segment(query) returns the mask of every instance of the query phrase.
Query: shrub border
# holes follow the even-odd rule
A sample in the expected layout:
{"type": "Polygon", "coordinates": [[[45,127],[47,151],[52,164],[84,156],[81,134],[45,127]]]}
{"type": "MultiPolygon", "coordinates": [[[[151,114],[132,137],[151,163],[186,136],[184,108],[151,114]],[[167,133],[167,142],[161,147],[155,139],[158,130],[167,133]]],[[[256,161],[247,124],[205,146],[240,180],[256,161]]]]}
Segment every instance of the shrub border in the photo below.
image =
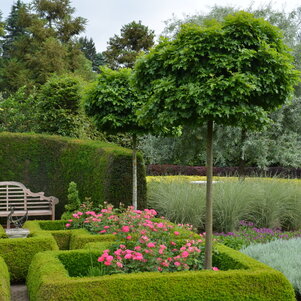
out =
{"type": "MultiPolygon", "coordinates": [[[[30,268],[27,280],[31,301],[71,300],[105,300],[109,301],[122,300],[126,301],[149,300],[254,300],[262,301],[267,300],[295,300],[293,288],[283,274],[239,252],[222,245],[216,245],[218,254],[214,261],[221,263],[223,268],[229,268],[230,263],[241,270],[228,270],[216,272],[207,270],[170,273],[158,273],[152,272],[148,273],[118,274],[107,276],[74,278],[68,277],[68,272],[59,258],[60,254],[68,255],[65,251],[39,253],[35,257],[30,268]]],[[[75,250],[67,252],[71,255],[92,252],[86,250],[75,250]]]]}
{"type": "Polygon", "coordinates": [[[1,270],[0,277],[0,301],[10,301],[10,277],[7,265],[2,257],[0,257],[0,272],[1,270]]]}
{"type": "Polygon", "coordinates": [[[4,260],[8,268],[10,275],[11,282],[23,282],[26,278],[29,266],[35,254],[39,252],[53,250],[58,250],[57,244],[53,236],[48,233],[44,232],[34,232],[30,233],[30,237],[26,238],[13,238],[15,239],[0,238],[0,255],[4,260]]]}

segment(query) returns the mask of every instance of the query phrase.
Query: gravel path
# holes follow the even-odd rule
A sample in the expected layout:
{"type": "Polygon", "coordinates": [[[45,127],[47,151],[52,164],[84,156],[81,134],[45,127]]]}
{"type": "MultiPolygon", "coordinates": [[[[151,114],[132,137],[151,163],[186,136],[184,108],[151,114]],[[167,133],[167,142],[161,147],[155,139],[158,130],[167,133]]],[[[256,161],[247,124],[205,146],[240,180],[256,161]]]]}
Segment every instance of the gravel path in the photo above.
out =
{"type": "Polygon", "coordinates": [[[29,301],[27,289],[26,285],[22,284],[17,284],[19,285],[11,285],[11,301],[29,301]]]}

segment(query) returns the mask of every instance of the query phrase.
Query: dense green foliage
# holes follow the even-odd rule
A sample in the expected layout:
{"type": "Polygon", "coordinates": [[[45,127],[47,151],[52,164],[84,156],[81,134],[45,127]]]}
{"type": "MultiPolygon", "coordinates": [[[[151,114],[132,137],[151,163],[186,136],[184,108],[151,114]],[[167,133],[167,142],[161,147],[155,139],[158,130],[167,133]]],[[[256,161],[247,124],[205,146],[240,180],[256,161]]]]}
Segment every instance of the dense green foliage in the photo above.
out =
{"type": "Polygon", "coordinates": [[[104,139],[103,135],[97,131],[91,120],[84,114],[80,107],[82,85],[82,81],[77,77],[71,75],[57,76],[55,75],[50,77],[45,84],[41,85],[40,89],[32,91],[28,95],[28,87],[22,87],[15,93],[1,102],[0,103],[0,127],[1,131],[19,132],[31,132],[57,134],[64,136],[69,136],[79,138],[100,138],[104,139]]]}
{"type": "Polygon", "coordinates": [[[279,240],[273,241],[269,243],[252,245],[248,247],[240,250],[245,254],[276,269],[283,273],[286,277],[292,284],[296,292],[301,296],[300,270],[301,272],[301,256],[300,252],[301,244],[301,238],[294,238],[296,239],[284,240],[279,240]]]}
{"type": "Polygon", "coordinates": [[[130,85],[130,80],[131,70],[125,68],[115,71],[108,68],[101,68],[101,73],[95,83],[87,92],[84,105],[86,113],[93,118],[98,129],[112,134],[128,132],[132,134],[132,140],[133,158],[132,162],[133,166],[133,205],[137,210],[137,158],[136,139],[137,135],[147,131],[147,129],[139,125],[137,119],[136,110],[141,106],[142,100],[130,85]]]}
{"type": "MultiPolygon", "coordinates": [[[[132,192],[131,151],[108,143],[40,135],[2,133],[0,136],[1,145],[0,150],[1,165],[0,170],[1,180],[15,180],[23,183],[33,191],[44,191],[46,195],[53,195],[59,198],[59,203],[56,207],[58,217],[63,213],[65,204],[67,203],[67,191],[69,183],[73,181],[77,183],[81,200],[89,196],[96,206],[106,201],[118,207],[120,202],[126,205],[131,204],[132,192]]],[[[145,208],[146,191],[145,172],[141,156],[138,154],[138,204],[140,208],[145,208]]]]}
{"type": "Polygon", "coordinates": [[[47,233],[47,235],[51,234],[55,240],[57,245],[60,250],[69,250],[71,235],[77,231],[72,232],[68,231],[65,230],[65,227],[66,221],[40,221],[36,220],[34,221],[28,221],[24,224],[24,228],[29,229],[31,234],[38,235],[47,233]]]}
{"type": "MultiPolygon", "coordinates": [[[[274,122],[265,129],[258,132],[252,132],[233,127],[216,126],[215,130],[214,149],[215,150],[214,161],[216,166],[257,166],[262,167],[279,165],[295,167],[300,165],[300,121],[300,99],[298,98],[300,93],[300,88],[296,87],[294,101],[285,105],[283,108],[269,115],[274,122]]],[[[205,132],[203,127],[195,128],[189,128],[184,128],[182,137],[168,138],[155,137],[150,135],[144,138],[139,147],[143,152],[147,162],[153,164],[157,163],[164,164],[205,165],[205,148],[199,143],[205,139],[205,132]]],[[[287,13],[283,11],[276,11],[271,4],[258,9],[250,7],[249,11],[257,17],[261,17],[278,27],[282,30],[285,42],[291,48],[296,68],[300,70],[300,59],[299,52],[301,42],[299,26],[301,18],[300,8],[297,8],[287,13]]],[[[200,13],[180,19],[174,18],[167,21],[164,35],[174,37],[179,30],[181,25],[187,23],[191,23],[201,25],[207,24],[210,20],[215,19],[222,21],[224,17],[239,10],[237,7],[222,7],[214,6],[208,14],[200,13]]]]}
{"type": "Polygon", "coordinates": [[[129,68],[133,67],[134,64],[139,52],[143,51],[145,52],[151,48],[154,44],[154,38],[155,36],[154,31],[150,30],[148,27],[141,24],[141,21],[137,22],[134,21],[130,23],[125,25],[121,29],[120,36],[116,35],[109,40],[107,50],[103,52],[105,62],[109,67],[113,69],[117,69],[125,67],[129,68]]]}
{"type": "Polygon", "coordinates": [[[84,54],[86,58],[90,60],[92,63],[92,70],[98,73],[100,72],[99,66],[104,65],[104,59],[102,53],[97,53],[96,51],[95,44],[92,38],[88,39],[87,37],[80,37],[78,41],[81,50],[84,54]]]}
{"type": "Polygon", "coordinates": [[[149,125],[156,130],[163,132],[165,128],[171,128],[185,125],[198,127],[207,122],[207,157],[206,161],[207,171],[206,209],[205,229],[207,234],[205,253],[205,267],[211,269],[212,248],[211,244],[212,226],[212,178],[213,156],[213,124],[238,126],[244,129],[261,128],[268,120],[268,112],[274,110],[285,103],[287,99],[294,92],[294,85],[298,83],[299,75],[292,64],[293,60],[288,48],[283,42],[283,37],[278,29],[262,19],[257,19],[251,14],[242,12],[227,16],[222,22],[213,21],[203,26],[191,24],[185,24],[173,40],[164,39],[148,54],[139,58],[135,65],[134,82],[139,92],[148,100],[139,111],[140,119],[144,125],[149,125]]]}
{"type": "Polygon", "coordinates": [[[45,232],[43,233],[35,233],[31,234],[31,237],[25,239],[21,238],[10,239],[0,238],[0,257],[2,257],[7,265],[9,270],[11,282],[23,282],[27,275],[28,269],[32,259],[36,253],[48,250],[58,250],[57,244],[52,236],[45,232]]]}
{"type": "MultiPolygon", "coordinates": [[[[248,178],[244,181],[240,181],[235,178],[220,178],[221,183],[214,184],[213,227],[216,232],[231,232],[238,229],[241,220],[247,220],[254,223],[258,227],[290,229],[291,230],[298,230],[301,225],[301,185],[300,181],[275,179],[256,179],[248,178]]],[[[185,181],[177,180],[175,176],[175,180],[154,180],[148,182],[148,193],[147,202],[149,207],[153,208],[170,220],[176,223],[190,223],[201,230],[204,230],[205,202],[205,185],[190,184],[189,180],[185,181]]]]}
{"type": "Polygon", "coordinates": [[[75,78],[70,76],[60,77],[54,76],[45,83],[40,89],[37,102],[37,121],[38,125],[37,132],[47,133],[74,137],[79,132],[79,128],[81,125],[79,113],[80,99],[80,84],[75,78]]]}
{"type": "Polygon", "coordinates": [[[25,85],[32,90],[34,86],[38,86],[46,82],[49,76],[54,73],[59,75],[67,73],[74,73],[86,79],[91,79],[93,75],[91,68],[91,64],[85,57],[74,40],[75,37],[84,30],[85,20],[80,17],[73,17],[75,9],[71,7],[70,0],[35,0],[29,4],[25,4],[20,1],[13,5],[11,13],[6,21],[5,34],[3,41],[4,47],[4,53],[1,59],[1,66],[0,71],[1,75],[0,88],[5,95],[9,95],[25,85]]]}
{"type": "Polygon", "coordinates": [[[207,120],[213,120],[218,124],[239,125],[245,128],[258,126],[265,121],[268,111],[282,105],[293,91],[294,86],[297,82],[298,75],[292,64],[293,59],[283,42],[280,31],[262,19],[257,19],[248,13],[241,12],[227,17],[222,23],[215,22],[203,27],[189,24],[183,25],[176,38],[172,40],[163,40],[147,55],[141,57],[135,66],[135,77],[137,87],[142,94],[147,96],[149,100],[141,110],[140,115],[142,121],[153,125],[159,128],[188,124],[201,125],[207,120]]]}
{"type": "Polygon", "coordinates": [[[1,270],[0,279],[0,301],[7,301],[11,300],[10,297],[10,277],[9,273],[8,268],[3,258],[0,255],[0,272],[1,270]]]}
{"type": "Polygon", "coordinates": [[[69,183],[68,192],[67,199],[68,197],[68,203],[69,204],[65,205],[65,210],[68,212],[72,212],[76,210],[79,210],[81,203],[81,201],[79,197],[79,193],[77,189],[77,184],[73,181],[69,183]]]}
{"type": "Polygon", "coordinates": [[[0,238],[7,238],[7,236],[3,227],[2,226],[1,224],[0,227],[0,238]]]}
{"type": "Polygon", "coordinates": [[[86,113],[90,116],[93,117],[98,128],[109,133],[127,132],[132,133],[136,133],[143,132],[144,128],[138,125],[137,118],[135,114],[136,110],[141,106],[141,101],[138,96],[138,95],[130,85],[130,81],[131,69],[124,68],[116,71],[103,66],[97,79],[86,92],[85,100],[84,104],[86,113]]]}
{"type": "Polygon", "coordinates": [[[95,299],[95,295],[102,300],[120,300],[120,296],[125,300],[211,300],[290,300],[294,301],[294,292],[290,284],[282,274],[238,252],[223,246],[218,246],[219,255],[213,260],[222,264],[224,272],[207,271],[164,273],[142,273],[124,274],[96,277],[83,277],[73,278],[68,275],[68,271],[77,271],[78,275],[82,272],[85,265],[90,265],[91,256],[95,256],[96,252],[89,250],[81,250],[69,252],[50,252],[38,254],[31,265],[27,281],[31,300],[72,300],[95,299]],[[227,270],[232,268],[240,270],[227,270]]]}

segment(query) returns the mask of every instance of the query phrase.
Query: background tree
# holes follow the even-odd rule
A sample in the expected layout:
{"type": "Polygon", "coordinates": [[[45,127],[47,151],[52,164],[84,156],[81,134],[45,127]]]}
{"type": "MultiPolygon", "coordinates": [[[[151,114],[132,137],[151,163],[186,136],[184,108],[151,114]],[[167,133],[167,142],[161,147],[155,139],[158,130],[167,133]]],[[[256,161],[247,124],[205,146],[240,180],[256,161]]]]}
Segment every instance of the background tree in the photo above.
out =
{"type": "Polygon", "coordinates": [[[267,113],[283,104],[294,90],[294,84],[298,82],[299,73],[294,70],[292,63],[293,59],[283,41],[281,33],[278,29],[262,19],[256,19],[250,14],[241,12],[231,16],[227,16],[223,22],[213,21],[202,27],[195,25],[184,25],[179,32],[174,40],[163,40],[147,55],[138,60],[135,66],[135,81],[140,93],[148,100],[140,111],[140,118],[143,123],[158,129],[175,126],[188,125],[200,126],[207,122],[207,181],[206,204],[206,225],[205,269],[209,269],[212,265],[212,209],[213,129],[214,123],[224,125],[234,125],[246,128],[256,128],[268,121],[267,113]]]}
{"type": "Polygon", "coordinates": [[[97,80],[94,84],[87,92],[85,100],[85,110],[88,115],[94,118],[96,125],[98,129],[107,133],[113,134],[126,132],[131,133],[132,137],[133,161],[133,205],[136,210],[137,208],[137,159],[136,154],[137,136],[147,130],[143,127],[138,125],[135,113],[136,109],[141,105],[141,101],[136,93],[130,86],[130,80],[131,70],[126,68],[118,70],[112,70],[103,66],[97,80]]]}
{"type": "Polygon", "coordinates": [[[64,74],[69,72],[80,75],[86,79],[93,79],[93,74],[91,70],[91,65],[80,50],[75,40],[76,36],[83,31],[85,22],[83,18],[73,18],[72,15],[74,9],[70,7],[70,1],[46,0],[41,1],[35,0],[32,5],[26,5],[19,1],[12,9],[11,13],[7,20],[7,28],[6,35],[3,42],[5,46],[5,56],[0,70],[1,74],[0,81],[0,89],[8,95],[15,92],[21,87],[25,85],[29,88],[43,84],[47,81],[48,77],[54,73],[58,74],[64,74]]]}
{"type": "Polygon", "coordinates": [[[66,136],[76,137],[80,123],[80,101],[81,97],[80,92],[80,83],[75,77],[66,75],[58,77],[54,76],[47,81],[41,88],[37,97],[37,118],[38,128],[35,130],[38,132],[54,134],[66,136]]]}
{"type": "Polygon", "coordinates": [[[12,46],[15,41],[21,36],[22,36],[26,34],[26,30],[22,23],[22,19],[21,15],[26,11],[26,7],[24,3],[21,3],[23,2],[19,0],[14,4],[13,5],[11,11],[5,23],[5,34],[3,41],[2,49],[3,51],[2,55],[5,59],[6,58],[10,57],[10,49],[14,46],[12,46]]]}
{"type": "Polygon", "coordinates": [[[149,50],[154,44],[154,38],[155,36],[154,31],[149,29],[148,27],[141,24],[141,21],[137,22],[134,21],[124,26],[121,29],[120,36],[116,35],[109,40],[107,50],[103,52],[103,54],[106,64],[112,69],[117,69],[125,67],[132,68],[139,52],[143,51],[145,52],[149,50]]]}
{"type": "Polygon", "coordinates": [[[100,71],[99,67],[105,64],[104,59],[102,53],[97,53],[95,46],[95,44],[92,38],[88,39],[87,37],[80,37],[78,41],[81,50],[84,54],[86,58],[92,62],[92,68],[95,72],[99,73],[100,71]]]}

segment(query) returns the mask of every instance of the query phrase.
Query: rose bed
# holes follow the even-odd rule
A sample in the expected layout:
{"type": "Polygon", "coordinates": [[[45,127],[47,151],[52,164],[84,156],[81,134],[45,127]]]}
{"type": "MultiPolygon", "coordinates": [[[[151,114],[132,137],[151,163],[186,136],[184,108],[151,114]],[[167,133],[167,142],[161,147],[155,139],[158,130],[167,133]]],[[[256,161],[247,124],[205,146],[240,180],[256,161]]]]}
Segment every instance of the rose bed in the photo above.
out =
{"type": "Polygon", "coordinates": [[[125,274],[119,274],[91,277],[82,276],[91,264],[91,261],[95,261],[101,252],[107,247],[108,243],[96,243],[92,249],[65,251],[55,251],[38,253],[33,260],[28,272],[27,283],[31,301],[50,301],[103,300],[107,301],[124,300],[132,301],[143,300],[180,300],[184,301],[191,300],[214,300],[218,301],[225,300],[256,300],[260,301],[269,300],[295,300],[293,288],[286,278],[279,272],[239,252],[222,245],[216,245],[217,254],[213,258],[214,265],[219,267],[221,271],[213,271],[209,270],[176,272],[171,273],[149,272],[125,274]]]}

